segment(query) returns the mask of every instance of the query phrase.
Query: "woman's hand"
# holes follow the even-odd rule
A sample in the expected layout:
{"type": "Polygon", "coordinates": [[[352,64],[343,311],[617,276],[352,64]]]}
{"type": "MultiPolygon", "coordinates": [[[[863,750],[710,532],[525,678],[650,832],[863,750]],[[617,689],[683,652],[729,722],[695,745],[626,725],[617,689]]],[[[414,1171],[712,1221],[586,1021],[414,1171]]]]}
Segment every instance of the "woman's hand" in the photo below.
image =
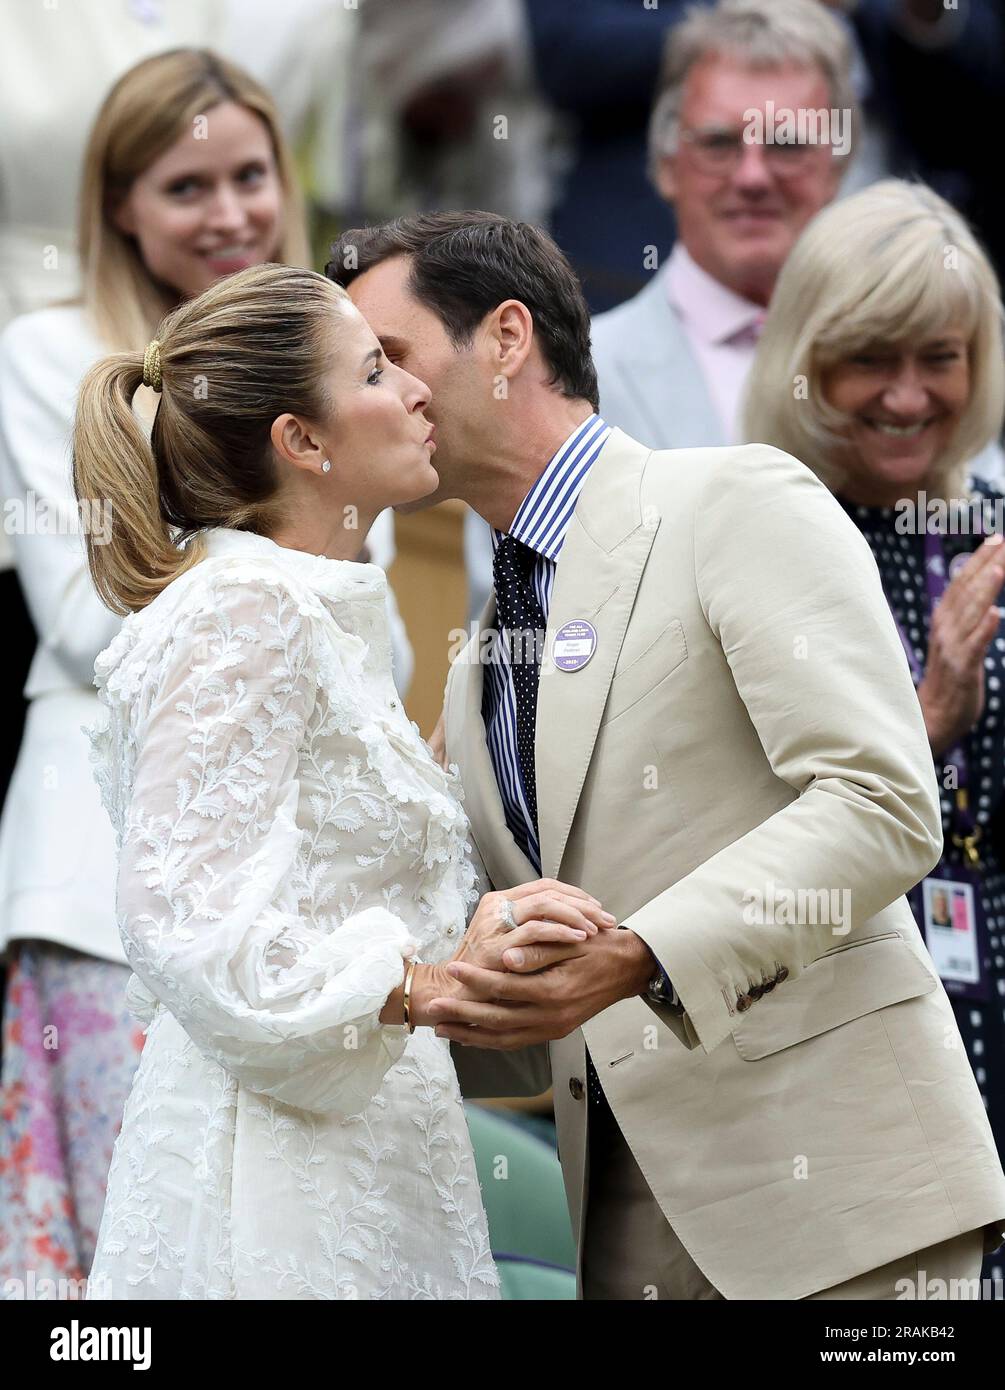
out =
{"type": "Polygon", "coordinates": [[[989,643],[998,631],[1001,614],[996,602],[1005,580],[1005,543],[999,534],[988,537],[961,571],[950,581],[932,616],[926,670],[917,689],[933,754],[941,754],[972,729],[983,712],[985,696],[984,659],[989,643]]]}
{"type": "Polygon", "coordinates": [[[542,879],[520,885],[505,892],[492,892],[483,896],[454,958],[490,970],[506,970],[502,955],[506,949],[534,944],[547,944],[556,948],[555,961],[577,953],[582,943],[599,930],[616,926],[616,918],[603,910],[599,901],[579,888],[549,879],[542,879]],[[507,928],[502,919],[502,902],[507,899],[511,902],[516,929],[507,928]]]}
{"type": "MultiPolygon", "coordinates": [[[[598,900],[577,887],[544,878],[501,892],[489,892],[482,897],[464,937],[451,962],[416,965],[409,1008],[413,1026],[430,1026],[437,1021],[428,1014],[428,1006],[434,998],[450,998],[463,992],[463,986],[445,967],[456,960],[486,970],[507,971],[502,955],[510,948],[545,944],[549,949],[537,968],[549,966],[578,955],[583,943],[602,929],[615,929],[618,920],[603,910],[598,900]],[[510,900],[516,928],[510,929],[503,922],[501,911],[504,899],[510,900]]],[[[392,994],[380,1016],[382,1023],[401,1023],[402,1019],[401,985],[392,994]]]]}

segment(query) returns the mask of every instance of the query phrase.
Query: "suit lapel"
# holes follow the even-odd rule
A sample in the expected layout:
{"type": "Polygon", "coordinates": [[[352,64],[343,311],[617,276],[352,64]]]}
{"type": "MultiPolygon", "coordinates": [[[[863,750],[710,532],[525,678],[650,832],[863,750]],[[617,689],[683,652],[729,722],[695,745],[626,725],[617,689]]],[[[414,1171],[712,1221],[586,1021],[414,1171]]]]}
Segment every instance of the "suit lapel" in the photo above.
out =
{"type": "Polygon", "coordinates": [[[544,876],[557,877],[599,728],[600,721],[639,584],[659,523],[659,517],[642,517],[640,498],[641,475],[650,451],[615,429],[593,466],[581,494],[558,561],[538,693],[535,748],[538,813],[544,876]],[[551,657],[555,634],[563,625],[577,619],[588,619],[597,631],[597,646],[591,661],[578,671],[564,672],[555,667],[551,657]]]}
{"type": "Polygon", "coordinates": [[[664,270],[637,299],[636,333],[625,332],[625,344],[617,362],[622,388],[634,398],[637,410],[651,427],[645,439],[656,448],[722,446],[726,441],[704,377],[680,321],[668,301],[664,270]]]}
{"type": "Polygon", "coordinates": [[[492,594],[481,618],[477,633],[456,660],[452,668],[448,689],[446,731],[448,756],[460,766],[465,794],[465,809],[475,841],[493,886],[501,890],[540,877],[513,838],[508,826],[488,748],[482,710],[484,667],[477,658],[482,646],[482,633],[495,625],[495,598],[492,594]]]}

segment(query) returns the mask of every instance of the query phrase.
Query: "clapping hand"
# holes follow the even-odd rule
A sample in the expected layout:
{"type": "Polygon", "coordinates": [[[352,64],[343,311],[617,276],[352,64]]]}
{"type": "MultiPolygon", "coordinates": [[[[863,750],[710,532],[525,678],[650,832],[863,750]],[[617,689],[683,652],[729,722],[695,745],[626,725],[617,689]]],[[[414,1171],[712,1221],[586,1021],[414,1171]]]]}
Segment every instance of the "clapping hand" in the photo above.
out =
{"type": "Polygon", "coordinates": [[[917,689],[933,753],[940,754],[970,731],[983,713],[985,696],[984,661],[988,646],[999,629],[1001,615],[996,602],[1005,580],[1005,545],[1000,534],[987,538],[964,567],[948,585],[932,616],[925,674],[917,689]]]}

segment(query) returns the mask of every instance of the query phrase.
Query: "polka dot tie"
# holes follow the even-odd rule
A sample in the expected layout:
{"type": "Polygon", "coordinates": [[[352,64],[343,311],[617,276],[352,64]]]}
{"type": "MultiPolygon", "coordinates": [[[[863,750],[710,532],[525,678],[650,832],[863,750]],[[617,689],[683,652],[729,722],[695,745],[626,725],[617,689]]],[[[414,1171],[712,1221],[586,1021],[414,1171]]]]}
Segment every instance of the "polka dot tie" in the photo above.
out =
{"type": "MultiPolygon", "coordinates": [[[[535,751],[536,715],[540,664],[547,619],[533,586],[532,575],[538,557],[534,551],[516,538],[506,535],[501,540],[494,555],[493,574],[497,603],[497,629],[507,634],[516,708],[517,752],[526,799],[536,834],[538,829],[535,751]]],[[[588,1050],[586,1060],[587,1094],[592,1105],[607,1108],[607,1103],[588,1050]]]]}
{"type": "Polygon", "coordinates": [[[510,667],[515,697],[517,733],[517,752],[526,800],[536,834],[538,829],[535,756],[536,711],[541,655],[547,619],[532,583],[532,573],[537,557],[534,551],[514,537],[507,535],[501,539],[494,556],[493,575],[497,601],[497,628],[506,634],[510,655],[510,667]]]}

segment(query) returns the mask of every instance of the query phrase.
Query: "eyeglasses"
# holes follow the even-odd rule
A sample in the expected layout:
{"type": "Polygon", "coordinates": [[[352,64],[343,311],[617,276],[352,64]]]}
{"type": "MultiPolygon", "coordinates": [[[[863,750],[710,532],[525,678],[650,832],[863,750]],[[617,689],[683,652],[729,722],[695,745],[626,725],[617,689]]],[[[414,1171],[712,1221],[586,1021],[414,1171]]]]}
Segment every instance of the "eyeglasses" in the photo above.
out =
{"type": "Polygon", "coordinates": [[[736,170],[750,144],[757,143],[769,168],[779,178],[790,178],[802,173],[812,164],[818,150],[826,150],[830,156],[831,146],[824,142],[775,137],[771,142],[746,140],[743,130],[706,129],[702,130],[681,130],[680,139],[688,144],[695,166],[700,170],[711,175],[728,175],[736,170]]]}

